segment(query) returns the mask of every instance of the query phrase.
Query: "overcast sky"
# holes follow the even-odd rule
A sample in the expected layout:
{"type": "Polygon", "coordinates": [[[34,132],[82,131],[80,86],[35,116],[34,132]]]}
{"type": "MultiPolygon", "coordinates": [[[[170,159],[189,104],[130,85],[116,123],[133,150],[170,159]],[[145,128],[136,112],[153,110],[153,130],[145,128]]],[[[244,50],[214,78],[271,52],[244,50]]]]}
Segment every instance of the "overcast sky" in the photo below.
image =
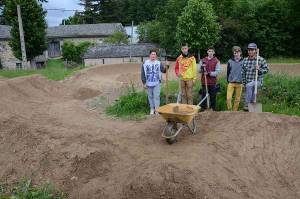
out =
{"type": "MultiPolygon", "coordinates": [[[[48,0],[48,3],[44,3],[43,5],[44,9],[58,9],[77,10],[83,10],[83,7],[82,7],[78,5],[79,1],[80,0],[48,0]]],[[[61,23],[62,19],[68,18],[70,16],[74,15],[74,11],[68,11],[66,12],[54,10],[47,10],[47,14],[46,19],[49,27],[56,26],[57,26],[61,23]]]]}

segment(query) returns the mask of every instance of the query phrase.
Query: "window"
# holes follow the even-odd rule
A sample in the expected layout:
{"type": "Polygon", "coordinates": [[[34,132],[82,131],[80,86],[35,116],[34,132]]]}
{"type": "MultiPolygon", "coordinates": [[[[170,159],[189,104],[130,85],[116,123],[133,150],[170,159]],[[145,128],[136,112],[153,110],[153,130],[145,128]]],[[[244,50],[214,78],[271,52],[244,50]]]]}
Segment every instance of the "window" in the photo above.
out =
{"type": "Polygon", "coordinates": [[[16,63],[16,69],[18,70],[22,69],[22,63],[16,63]]]}
{"type": "Polygon", "coordinates": [[[45,68],[45,62],[36,62],[36,68],[39,69],[45,68]]]}

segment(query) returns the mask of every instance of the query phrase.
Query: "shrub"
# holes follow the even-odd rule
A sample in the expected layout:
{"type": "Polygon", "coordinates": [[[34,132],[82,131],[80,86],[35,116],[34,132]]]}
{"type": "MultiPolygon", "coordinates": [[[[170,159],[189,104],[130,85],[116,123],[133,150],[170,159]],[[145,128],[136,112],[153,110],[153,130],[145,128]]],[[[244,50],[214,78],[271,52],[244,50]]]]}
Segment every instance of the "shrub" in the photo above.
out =
{"type": "Polygon", "coordinates": [[[5,192],[5,191],[2,185],[2,189],[0,191],[0,199],[14,199],[12,198],[19,199],[60,199],[67,198],[66,194],[63,193],[56,190],[55,189],[50,183],[47,183],[41,186],[33,186],[31,182],[31,180],[23,179],[25,180],[20,181],[17,186],[13,188],[13,190],[5,192]]]}
{"type": "Polygon", "coordinates": [[[76,45],[75,43],[69,41],[65,41],[63,45],[62,46],[62,55],[64,59],[64,60],[78,63],[82,63],[82,59],[84,54],[89,46],[93,45],[92,44],[91,42],[82,42],[76,45]]]}
{"type": "MultiPolygon", "coordinates": [[[[300,83],[300,77],[291,77],[283,75],[267,75],[264,81],[264,85],[258,97],[258,102],[263,103],[263,112],[271,112],[292,115],[296,115],[300,116],[300,91],[299,87],[300,83]]],[[[146,92],[137,92],[134,88],[132,90],[123,96],[122,96],[112,105],[107,108],[106,113],[118,117],[130,119],[133,118],[141,118],[149,113],[149,106],[146,92]]],[[[220,84],[220,91],[217,95],[217,111],[223,111],[227,110],[226,102],[227,86],[227,82],[225,77],[221,77],[218,81],[220,84]]],[[[176,102],[178,90],[178,81],[169,81],[169,103],[172,103],[176,102]]],[[[200,81],[197,81],[193,90],[194,104],[199,103],[201,97],[199,93],[201,85],[200,81]]],[[[165,105],[165,84],[162,84],[161,89],[161,105],[165,105]]],[[[243,98],[240,104],[240,109],[243,105],[243,98]]]]}
{"type": "Polygon", "coordinates": [[[137,119],[142,118],[148,111],[149,113],[149,106],[146,92],[137,92],[133,87],[129,89],[128,88],[127,94],[126,94],[122,96],[113,104],[106,109],[106,113],[109,115],[121,118],[130,119],[137,119]]]}
{"type": "Polygon", "coordinates": [[[114,34],[108,37],[104,40],[105,43],[116,44],[128,44],[128,38],[127,34],[123,31],[119,30],[119,31],[114,32],[114,34]]]}

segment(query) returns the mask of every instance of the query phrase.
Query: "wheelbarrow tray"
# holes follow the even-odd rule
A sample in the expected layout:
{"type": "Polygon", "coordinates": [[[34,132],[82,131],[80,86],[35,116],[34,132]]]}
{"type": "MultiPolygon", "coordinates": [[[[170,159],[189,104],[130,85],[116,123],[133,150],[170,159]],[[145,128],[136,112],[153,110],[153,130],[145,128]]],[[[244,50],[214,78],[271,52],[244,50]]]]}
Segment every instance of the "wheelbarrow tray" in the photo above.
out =
{"type": "Polygon", "coordinates": [[[198,113],[199,107],[200,106],[184,104],[171,103],[166,105],[165,105],[158,108],[158,113],[168,122],[173,122],[185,124],[189,124],[193,119],[196,114],[198,113]]]}

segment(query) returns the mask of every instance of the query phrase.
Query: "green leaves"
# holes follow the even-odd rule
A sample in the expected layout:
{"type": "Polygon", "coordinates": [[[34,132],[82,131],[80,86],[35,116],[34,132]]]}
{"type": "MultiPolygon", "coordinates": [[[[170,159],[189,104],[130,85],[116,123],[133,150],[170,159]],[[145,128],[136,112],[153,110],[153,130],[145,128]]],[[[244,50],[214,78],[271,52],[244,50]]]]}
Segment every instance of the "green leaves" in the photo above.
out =
{"type": "MultiPolygon", "coordinates": [[[[21,12],[23,24],[25,44],[26,47],[27,59],[31,60],[35,57],[41,55],[47,49],[46,30],[46,24],[45,17],[46,13],[40,4],[38,4],[36,0],[20,0],[21,12]]],[[[14,54],[17,58],[21,59],[21,50],[19,33],[19,29],[17,17],[16,5],[15,1],[6,1],[4,10],[4,14],[5,20],[7,24],[12,26],[11,32],[12,38],[9,43],[12,48],[14,54]]]]}
{"type": "Polygon", "coordinates": [[[112,35],[108,37],[104,40],[105,43],[116,44],[128,44],[128,38],[125,32],[120,30],[121,31],[117,31],[112,35]]]}
{"type": "Polygon", "coordinates": [[[154,21],[144,22],[146,23],[141,23],[138,27],[137,31],[139,35],[139,41],[142,42],[149,43],[147,42],[155,43],[159,44],[161,40],[160,35],[161,24],[159,21],[155,20],[154,21]]]}
{"type": "Polygon", "coordinates": [[[65,194],[56,190],[55,189],[50,183],[45,183],[44,185],[40,186],[33,186],[31,180],[26,179],[22,179],[18,184],[10,193],[5,194],[0,192],[0,198],[7,199],[60,199],[67,198],[65,194]]]}
{"type": "Polygon", "coordinates": [[[82,58],[88,47],[92,45],[92,43],[88,42],[82,42],[76,45],[75,43],[69,41],[65,41],[63,45],[62,46],[62,55],[64,59],[65,60],[78,63],[82,63],[82,58]]]}
{"type": "Polygon", "coordinates": [[[181,15],[178,19],[177,30],[176,36],[179,42],[188,42],[191,47],[195,50],[200,49],[205,49],[210,46],[214,45],[220,38],[219,34],[221,27],[217,21],[217,17],[214,12],[213,8],[211,4],[204,0],[189,0],[188,5],[184,9],[181,15]]]}

